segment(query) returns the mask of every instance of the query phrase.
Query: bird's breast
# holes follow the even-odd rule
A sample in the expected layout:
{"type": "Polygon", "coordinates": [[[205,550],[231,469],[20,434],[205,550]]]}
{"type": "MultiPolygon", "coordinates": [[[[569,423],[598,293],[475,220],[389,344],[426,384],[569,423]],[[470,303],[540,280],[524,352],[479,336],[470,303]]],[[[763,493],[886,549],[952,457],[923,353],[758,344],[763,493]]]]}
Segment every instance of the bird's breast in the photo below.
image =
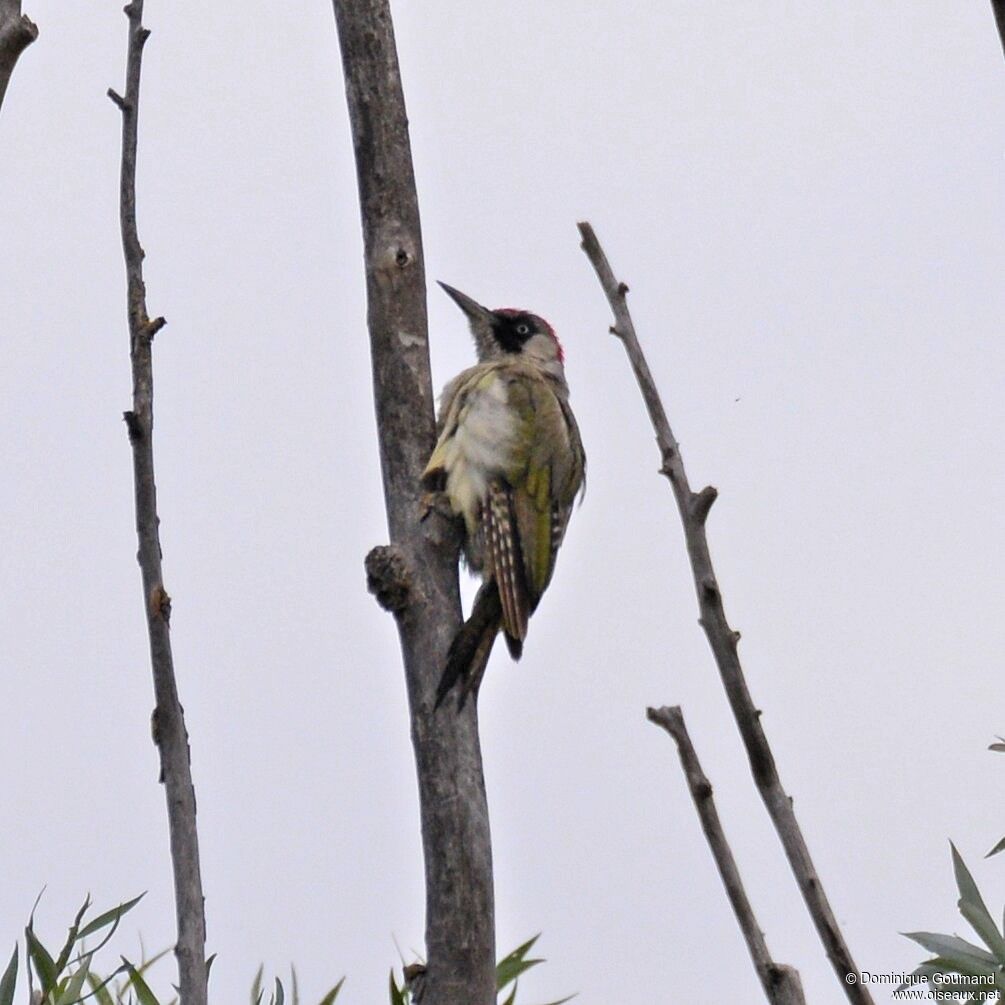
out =
{"type": "Polygon", "coordinates": [[[463,514],[470,530],[475,525],[491,479],[505,473],[511,464],[517,430],[517,418],[508,406],[506,378],[497,377],[471,392],[460,412],[455,429],[445,450],[446,490],[455,511],[463,514]]]}

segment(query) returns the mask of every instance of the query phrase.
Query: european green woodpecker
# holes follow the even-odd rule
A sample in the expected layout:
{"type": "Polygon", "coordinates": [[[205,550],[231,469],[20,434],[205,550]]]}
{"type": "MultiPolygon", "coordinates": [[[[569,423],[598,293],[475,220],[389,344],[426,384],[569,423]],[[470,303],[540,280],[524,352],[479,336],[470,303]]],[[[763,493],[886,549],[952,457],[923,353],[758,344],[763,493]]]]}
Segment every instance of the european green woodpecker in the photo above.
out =
{"type": "Polygon", "coordinates": [[[453,641],[437,694],[437,707],[458,680],[462,681],[459,705],[477,691],[495,639],[501,629],[512,657],[519,660],[529,621],[549,583],[577,493],[584,487],[585,455],[569,399],[561,346],[550,324],[531,312],[507,308],[491,311],[449,285],[439,283],[468,317],[479,363],[457,375],[443,390],[437,427],[438,441],[422,476],[424,488],[445,493],[452,513],[464,521],[464,559],[483,579],[470,616],[453,641]]]}

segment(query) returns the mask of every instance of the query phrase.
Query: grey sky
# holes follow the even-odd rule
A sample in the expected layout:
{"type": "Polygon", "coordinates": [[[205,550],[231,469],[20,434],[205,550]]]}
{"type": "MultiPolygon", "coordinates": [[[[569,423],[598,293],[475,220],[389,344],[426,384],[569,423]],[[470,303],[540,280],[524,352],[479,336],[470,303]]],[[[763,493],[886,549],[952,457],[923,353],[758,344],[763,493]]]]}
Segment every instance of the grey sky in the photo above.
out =
{"type": "MultiPolygon", "coordinates": [[[[922,956],[898,930],[960,930],[946,839],[955,839],[994,908],[1005,898],[1004,859],[980,860],[1001,833],[1000,758],[984,748],[1004,728],[1002,462],[1005,73],[988,3],[645,3],[398,4],[395,12],[423,218],[428,272],[492,306],[527,306],[558,329],[589,460],[589,487],[517,667],[498,648],[482,692],[481,719],[494,842],[500,952],[539,930],[548,964],[525,981],[527,1003],[579,990],[582,1002],[759,1001],[759,990],[689,803],[670,739],[643,720],[645,704],[682,703],[772,952],[801,971],[810,1002],[842,1001],[760,804],[700,629],[681,535],[644,412],[574,225],[589,218],[631,293],[634,316],[694,482],[720,488],[708,529],[727,609],[785,783],[859,966],[874,972],[910,969],[922,956]]],[[[345,1002],[382,1002],[396,947],[422,949],[422,877],[413,763],[394,625],[365,592],[362,557],[385,536],[372,409],[355,184],[331,5],[149,3],[140,136],[139,219],[151,310],[169,318],[155,351],[158,486],[176,662],[192,740],[216,1002],[243,1001],[255,967],[297,963],[308,999],[346,972],[345,1002]]],[[[119,115],[103,93],[123,83],[126,23],[118,3],[30,2],[41,36],[18,63],[0,119],[4,365],[0,369],[0,491],[3,822],[0,940],[14,941],[43,883],[40,929],[56,936],[88,889],[101,905],[150,890],[131,920],[152,949],[170,943],[173,921],[164,804],[148,729],[152,697],[134,551],[130,458],[121,417],[130,393],[117,210],[119,115]]],[[[473,359],[461,313],[433,286],[430,313],[436,386],[473,359]]]]}

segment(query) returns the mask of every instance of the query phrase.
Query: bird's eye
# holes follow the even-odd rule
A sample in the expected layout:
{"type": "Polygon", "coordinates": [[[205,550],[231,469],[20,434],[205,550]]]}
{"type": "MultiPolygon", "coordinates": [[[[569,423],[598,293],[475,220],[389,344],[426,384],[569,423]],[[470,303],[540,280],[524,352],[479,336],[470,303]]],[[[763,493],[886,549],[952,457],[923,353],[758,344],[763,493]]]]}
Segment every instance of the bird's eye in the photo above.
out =
{"type": "Polygon", "coordinates": [[[522,322],[517,325],[515,329],[518,334],[524,336],[531,334],[531,329],[530,325],[524,322],[522,322]]]}

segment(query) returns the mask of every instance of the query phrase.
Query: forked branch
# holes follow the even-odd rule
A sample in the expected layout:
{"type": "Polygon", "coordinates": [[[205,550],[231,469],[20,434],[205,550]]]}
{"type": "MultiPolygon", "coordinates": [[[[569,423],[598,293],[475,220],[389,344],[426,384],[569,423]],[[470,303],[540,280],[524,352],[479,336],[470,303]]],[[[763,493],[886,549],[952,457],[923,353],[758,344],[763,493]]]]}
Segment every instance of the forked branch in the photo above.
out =
{"type": "Polygon", "coordinates": [[[178,936],[175,950],[179,971],[180,1005],[207,1005],[204,907],[196,824],[196,805],[190,767],[188,738],[175,678],[169,627],[171,601],[163,583],[153,452],[153,395],[152,342],[165,320],[148,316],[142,265],[144,253],[139,242],[136,219],[136,157],[142,51],[149,33],[142,25],[143,0],[134,0],[124,8],[129,24],[126,87],[124,97],[109,89],[109,96],[122,113],[122,149],[120,187],[120,222],[127,277],[127,308],[133,384],[132,409],[124,414],[133,456],[136,521],[145,613],[147,622],[156,705],[153,715],[153,738],[160,754],[161,780],[165,786],[175,893],[178,936]]]}
{"type": "Polygon", "coordinates": [[[748,755],[754,779],[776,829],[821,941],[848,999],[856,1005],[872,1005],[872,997],[857,978],[858,972],[817,874],[793,810],[792,801],[782,787],[771,750],[761,724],[761,715],[750,695],[737,653],[739,634],[729,628],[707,543],[705,522],[716,493],[711,486],[694,493],[688,481],[678,445],[638,339],[627,304],[628,286],[617,281],[590,223],[579,223],[583,249],[595,269],[616,321],[611,330],[624,344],[654,428],[662,460],[661,471],[670,482],[681,518],[700,611],[700,622],[708,638],[724,687],[748,755]],[[848,974],[857,975],[854,982],[847,981],[848,974]]]}
{"type": "Polygon", "coordinates": [[[772,1005],[806,1005],[798,972],[790,966],[775,962],[771,957],[762,931],[754,914],[716,809],[712,786],[702,768],[689,736],[680,707],[647,708],[648,719],[666,730],[675,741],[687,784],[729,900],[740,927],[768,1002],[772,1005]]]}

